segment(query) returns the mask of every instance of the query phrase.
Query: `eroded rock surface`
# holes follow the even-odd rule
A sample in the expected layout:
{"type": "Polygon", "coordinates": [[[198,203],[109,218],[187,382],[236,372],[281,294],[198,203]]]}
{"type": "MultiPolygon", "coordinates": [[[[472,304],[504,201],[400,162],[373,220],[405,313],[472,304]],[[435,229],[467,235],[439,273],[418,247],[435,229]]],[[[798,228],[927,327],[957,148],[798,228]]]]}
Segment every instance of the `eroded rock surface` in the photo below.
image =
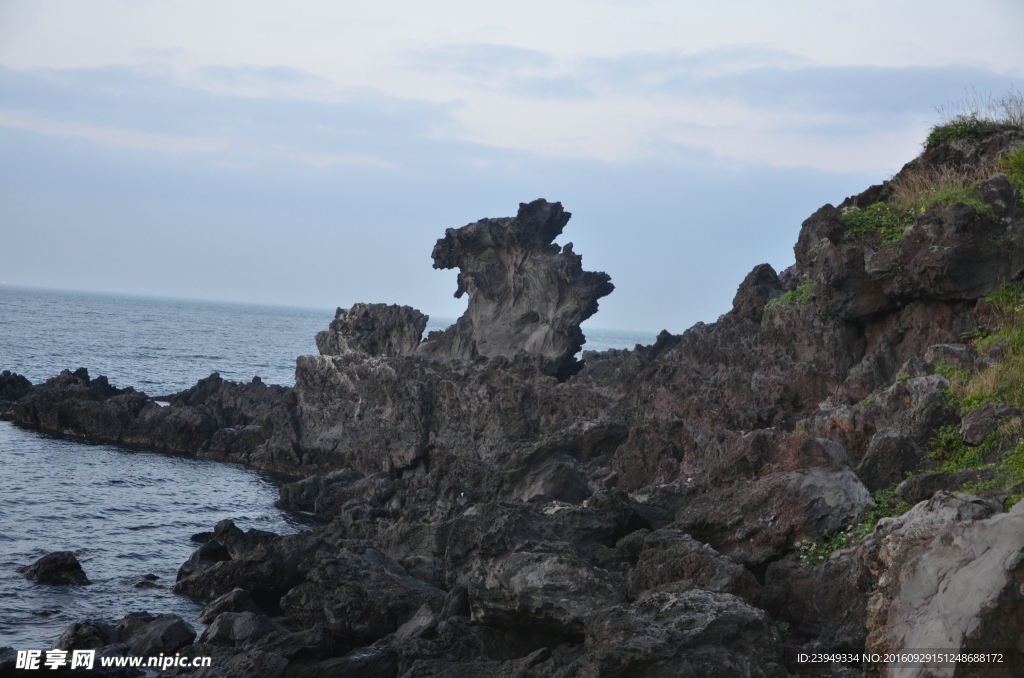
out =
{"type": "Polygon", "coordinates": [[[607,273],[583,271],[581,257],[574,253],[571,242],[560,248],[555,242],[572,215],[558,203],[537,200],[521,204],[515,218],[485,219],[458,229],[448,229],[432,253],[435,269],[459,269],[456,299],[468,294],[468,309],[456,324],[438,336],[430,337],[420,350],[424,355],[468,359],[476,357],[514,356],[521,352],[540,358],[542,371],[564,376],[576,371],[575,355],[586,341],[579,324],[597,312],[599,299],[614,290],[607,273]]]}

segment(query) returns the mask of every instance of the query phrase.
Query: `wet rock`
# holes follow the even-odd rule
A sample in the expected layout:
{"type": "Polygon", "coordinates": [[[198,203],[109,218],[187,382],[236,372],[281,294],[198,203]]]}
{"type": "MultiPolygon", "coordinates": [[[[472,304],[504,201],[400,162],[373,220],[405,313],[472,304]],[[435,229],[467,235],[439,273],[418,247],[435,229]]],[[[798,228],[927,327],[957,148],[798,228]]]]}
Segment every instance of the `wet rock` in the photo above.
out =
{"type": "Polygon", "coordinates": [[[282,656],[290,660],[321,660],[332,656],[334,648],[334,642],[329,630],[326,626],[318,625],[309,629],[293,632],[274,630],[260,638],[255,644],[256,649],[282,656]]]}
{"type": "Polygon", "coordinates": [[[116,629],[117,642],[126,644],[126,655],[147,657],[161,655],[172,655],[182,648],[192,644],[196,637],[195,630],[178,615],[168,614],[152,614],[145,612],[136,612],[128,615],[120,622],[116,629]]]}
{"type": "Polygon", "coordinates": [[[26,378],[9,370],[0,371],[0,402],[5,401],[12,402],[17,400],[27,394],[32,387],[31,382],[26,378]]]}
{"type": "Polygon", "coordinates": [[[63,632],[53,645],[54,649],[70,650],[79,649],[96,649],[99,656],[136,656],[149,657],[161,655],[171,655],[192,644],[196,637],[194,629],[178,615],[168,614],[151,614],[147,612],[134,612],[124,617],[116,627],[97,621],[83,621],[72,624],[63,632]]]}
{"type": "Polygon", "coordinates": [[[513,356],[524,352],[541,360],[542,369],[547,373],[567,376],[577,370],[575,355],[586,341],[579,325],[597,311],[599,299],[611,293],[614,288],[607,274],[583,271],[580,256],[574,253],[571,242],[562,247],[552,243],[561,233],[571,215],[558,203],[537,200],[528,204],[521,203],[516,218],[484,219],[459,229],[449,229],[433,250],[434,267],[441,269],[459,268],[457,299],[468,292],[469,300],[467,311],[454,326],[427,340],[419,349],[422,354],[435,357],[469,359],[479,356],[513,356]]]}
{"type": "Polygon", "coordinates": [[[156,583],[159,579],[159,577],[152,574],[146,574],[132,580],[130,584],[133,588],[146,589],[161,588],[161,585],[156,583]]]}
{"type": "Polygon", "coordinates": [[[117,628],[103,622],[92,620],[84,620],[72,624],[66,628],[54,643],[52,647],[66,650],[83,649],[98,649],[116,643],[119,636],[117,628]]]}
{"type": "Polygon", "coordinates": [[[303,667],[302,674],[305,678],[334,678],[338,676],[358,676],[366,678],[396,678],[399,674],[397,658],[394,653],[387,648],[380,648],[372,647],[354,651],[345,656],[331,659],[316,664],[303,667]]]}
{"type": "Polygon", "coordinates": [[[255,649],[239,649],[203,644],[197,644],[184,648],[177,655],[189,664],[199,657],[210,658],[212,664],[208,667],[195,668],[191,666],[172,667],[160,672],[160,676],[186,676],[198,678],[283,678],[289,666],[289,660],[279,655],[255,649]]]}
{"type": "Polygon", "coordinates": [[[240,588],[236,588],[231,591],[213,600],[207,604],[196,619],[202,623],[209,624],[221,614],[227,612],[237,613],[246,612],[257,614],[263,614],[262,610],[252,601],[247,592],[240,588]]]}
{"type": "Polygon", "coordinates": [[[231,557],[226,546],[219,541],[211,538],[202,544],[179,569],[177,573],[177,581],[181,580],[207,569],[219,562],[230,560],[231,557]]]}
{"type": "Polygon", "coordinates": [[[336,356],[356,352],[372,356],[402,356],[412,354],[418,346],[428,320],[427,316],[408,306],[377,304],[356,304],[348,309],[338,308],[335,317],[328,330],[317,334],[316,343],[321,355],[336,356]]]}
{"type": "Polygon", "coordinates": [[[30,566],[19,567],[17,571],[23,574],[28,579],[43,584],[70,585],[91,585],[81,565],[73,553],[69,551],[52,552],[42,557],[30,566]]]}
{"type": "Polygon", "coordinates": [[[206,644],[248,648],[267,635],[274,632],[283,635],[287,633],[285,629],[265,615],[246,611],[244,612],[224,612],[217,616],[199,638],[199,642],[206,644]]]}

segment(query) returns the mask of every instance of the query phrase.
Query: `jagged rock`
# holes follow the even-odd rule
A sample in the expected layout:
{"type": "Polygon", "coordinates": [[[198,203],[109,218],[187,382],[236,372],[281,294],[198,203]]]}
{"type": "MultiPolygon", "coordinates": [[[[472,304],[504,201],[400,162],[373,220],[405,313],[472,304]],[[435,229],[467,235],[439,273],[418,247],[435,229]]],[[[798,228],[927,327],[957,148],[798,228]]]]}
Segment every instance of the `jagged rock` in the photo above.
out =
{"type": "Polygon", "coordinates": [[[221,614],[227,612],[237,613],[246,612],[257,614],[263,614],[262,610],[254,603],[246,592],[240,588],[236,588],[231,591],[213,600],[207,604],[197,618],[199,622],[209,624],[221,614]]]}
{"type": "Polygon", "coordinates": [[[675,525],[740,563],[753,564],[765,561],[803,539],[812,539],[844,528],[857,522],[871,500],[871,495],[852,471],[845,467],[837,470],[820,467],[770,475],[754,480],[742,481],[725,488],[712,490],[680,508],[677,514],[675,525]]]}
{"type": "Polygon", "coordinates": [[[550,629],[566,635],[582,635],[584,624],[597,610],[624,600],[622,585],[600,569],[590,566],[570,549],[549,547],[533,552],[517,551],[498,561],[489,564],[487,580],[470,586],[470,603],[473,621],[485,625],[502,627],[527,625],[550,629]]]}
{"type": "Polygon", "coordinates": [[[955,492],[969,484],[980,484],[996,479],[998,475],[996,471],[989,469],[969,469],[953,473],[944,471],[920,473],[907,478],[894,489],[894,497],[896,501],[912,505],[931,499],[938,492],[955,492]]]}
{"type": "Polygon", "coordinates": [[[394,632],[425,604],[430,603],[439,609],[444,597],[442,592],[431,586],[413,579],[398,565],[364,543],[347,542],[333,552],[319,551],[314,561],[304,568],[304,582],[293,587],[279,600],[286,619],[299,628],[309,628],[321,623],[328,628],[336,642],[345,647],[357,647],[365,645],[394,632]]]}
{"type": "Polygon", "coordinates": [[[355,304],[349,309],[338,309],[329,329],[316,335],[316,343],[321,355],[330,356],[346,355],[353,352],[364,353],[370,356],[402,356],[412,354],[418,346],[429,318],[412,307],[381,304],[355,304]]]}
{"type": "Polygon", "coordinates": [[[73,553],[69,551],[61,551],[47,554],[29,566],[19,567],[17,571],[24,574],[26,578],[41,584],[74,585],[91,585],[81,565],[73,553]]]}
{"type": "Polygon", "coordinates": [[[9,370],[0,371],[0,402],[5,401],[12,402],[18,400],[28,393],[32,386],[31,382],[26,378],[9,370]]]}
{"type": "Polygon", "coordinates": [[[254,645],[265,636],[275,632],[282,635],[288,632],[284,628],[265,615],[246,611],[244,612],[224,612],[217,616],[199,638],[199,642],[206,644],[248,648],[254,645]]]}
{"type": "Polygon", "coordinates": [[[935,364],[945,362],[959,369],[971,369],[979,356],[976,347],[966,344],[938,344],[929,347],[924,354],[924,360],[928,363],[935,364]]]}
{"type": "Polygon", "coordinates": [[[734,561],[718,553],[707,544],[702,544],[685,533],[666,528],[654,532],[638,531],[620,540],[617,546],[634,565],[628,576],[628,591],[631,599],[653,590],[679,592],[696,589],[734,594],[753,604],[758,604],[760,596],[760,584],[751,572],[734,561]]]}
{"type": "Polygon", "coordinates": [[[125,654],[133,656],[143,656],[172,655],[182,648],[192,644],[196,637],[195,629],[176,614],[152,614],[145,612],[135,612],[128,615],[119,623],[116,629],[117,642],[127,645],[125,654]]]}
{"type": "Polygon", "coordinates": [[[197,657],[209,657],[212,661],[209,667],[195,668],[191,666],[173,667],[161,671],[160,676],[188,676],[192,678],[283,678],[289,668],[289,661],[280,655],[255,649],[240,649],[204,644],[196,644],[182,649],[177,655],[189,663],[197,657]]]}
{"type": "Polygon", "coordinates": [[[851,548],[835,552],[821,565],[812,567],[804,565],[794,554],[770,564],[766,570],[762,598],[763,606],[775,619],[791,623],[793,632],[810,638],[821,651],[858,652],[863,648],[866,635],[867,597],[874,583],[869,571],[857,562],[855,550],[851,548]]]}
{"type": "Polygon", "coordinates": [[[422,354],[435,357],[469,359],[479,356],[514,356],[522,352],[538,357],[545,372],[565,376],[577,370],[574,356],[586,341],[579,325],[597,311],[599,299],[611,293],[614,288],[607,273],[583,272],[580,256],[574,253],[570,242],[561,248],[552,242],[562,231],[571,215],[558,203],[537,200],[528,204],[521,203],[516,218],[484,219],[459,229],[449,229],[433,250],[434,267],[440,269],[459,268],[457,298],[468,292],[469,299],[467,311],[454,326],[427,340],[419,349],[422,354]]]}
{"type": "Polygon", "coordinates": [[[231,559],[227,547],[217,540],[211,538],[194,551],[190,557],[178,570],[176,580],[179,581],[207,569],[217,563],[231,559]]]}
{"type": "Polygon", "coordinates": [[[685,675],[704,676],[710,678],[740,676],[774,678],[788,675],[782,664],[782,645],[778,630],[766,613],[729,594],[692,590],[678,593],[658,592],[647,595],[628,606],[613,606],[594,615],[586,622],[586,653],[565,676],[647,676],[654,678],[685,675]]]}
{"type": "Polygon", "coordinates": [[[1018,417],[1024,414],[1024,410],[1010,405],[988,403],[970,412],[963,417],[960,430],[962,439],[966,444],[975,446],[979,445],[992,433],[996,431],[1002,421],[1012,417],[1018,417]]]}
{"type": "Polygon", "coordinates": [[[733,300],[733,310],[740,315],[757,322],[761,321],[765,304],[771,299],[781,295],[782,291],[782,285],[776,272],[769,264],[760,264],[751,271],[740,285],[733,300]]]}
{"type": "Polygon", "coordinates": [[[54,643],[52,647],[66,650],[81,649],[98,649],[117,642],[118,633],[115,627],[100,621],[92,620],[85,620],[71,624],[66,628],[54,643]]]}
{"type": "Polygon", "coordinates": [[[135,612],[126,615],[116,627],[95,621],[78,622],[69,626],[52,645],[54,649],[70,650],[81,649],[96,649],[99,656],[134,656],[151,657],[161,655],[171,655],[192,644],[196,637],[194,629],[177,614],[151,614],[147,612],[135,612]]]}
{"type": "Polygon", "coordinates": [[[256,649],[282,656],[290,660],[314,660],[325,659],[333,655],[334,641],[328,629],[322,625],[317,625],[311,628],[296,632],[273,631],[261,637],[255,644],[256,649]]]}
{"type": "Polygon", "coordinates": [[[863,458],[855,470],[857,475],[869,490],[873,492],[903,480],[908,472],[918,469],[927,457],[926,451],[911,438],[891,429],[886,429],[879,432],[873,437],[863,458]]]}

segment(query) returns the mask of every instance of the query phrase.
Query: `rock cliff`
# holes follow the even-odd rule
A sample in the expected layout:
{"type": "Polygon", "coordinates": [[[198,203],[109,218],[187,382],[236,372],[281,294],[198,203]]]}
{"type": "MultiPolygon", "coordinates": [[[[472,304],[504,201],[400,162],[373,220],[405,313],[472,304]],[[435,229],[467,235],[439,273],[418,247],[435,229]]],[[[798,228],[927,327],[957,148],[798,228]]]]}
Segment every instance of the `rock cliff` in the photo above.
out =
{"type": "Polygon", "coordinates": [[[575,356],[584,340],[578,326],[612,289],[607,274],[585,272],[571,245],[553,245],[570,217],[557,203],[523,203],[514,219],[486,219],[446,233],[433,250],[435,268],[460,268],[458,294],[469,294],[468,311],[452,328],[420,341],[426,318],[408,306],[360,305],[341,311],[316,341],[321,355],[298,357],[295,388],[225,382],[215,374],[161,406],[142,393],[118,389],[80,369],[32,387],[9,372],[0,376],[0,411],[25,427],[245,463],[295,475],[281,490],[281,507],[312,513],[319,525],[309,533],[282,537],[219,524],[181,571],[174,590],[211,601],[203,616],[211,625],[187,652],[212,655],[229,676],[256,669],[268,675],[495,676],[676,676],[895,675],[896,667],[864,661],[809,666],[800,654],[930,649],[964,653],[1002,647],[1004,664],[906,665],[899,675],[1020,675],[1024,664],[1019,642],[1020,508],[1009,510],[1024,493],[1024,329],[1022,177],[1008,159],[1024,155],[1024,131],[996,124],[974,137],[936,142],[891,180],[812,215],[801,227],[794,266],[781,272],[760,264],[739,286],[731,312],[677,336],[664,332],[653,346],[575,356]],[[967,177],[954,189],[928,192],[946,169],[967,177]]]}

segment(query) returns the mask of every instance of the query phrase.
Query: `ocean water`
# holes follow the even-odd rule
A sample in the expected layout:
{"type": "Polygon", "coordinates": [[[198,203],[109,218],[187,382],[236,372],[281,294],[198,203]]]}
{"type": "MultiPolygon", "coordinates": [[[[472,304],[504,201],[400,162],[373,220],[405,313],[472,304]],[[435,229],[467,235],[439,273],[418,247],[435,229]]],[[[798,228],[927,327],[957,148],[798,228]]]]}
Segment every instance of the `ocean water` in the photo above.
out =
{"type": "MultiPolygon", "coordinates": [[[[20,429],[7,422],[0,422],[0,645],[24,649],[47,649],[68,624],[85,618],[115,622],[131,611],[174,612],[192,622],[203,605],[171,591],[177,569],[197,546],[188,538],[227,517],[244,529],[252,527],[283,533],[304,529],[300,518],[273,507],[282,478],[234,465],[69,441],[20,429]],[[15,571],[50,551],[74,550],[93,584],[84,588],[32,584],[15,571]],[[137,588],[133,584],[144,575],[155,575],[157,588],[137,588]]],[[[295,356],[317,353],[313,337],[333,319],[333,309],[315,310],[37,290],[0,286],[0,368],[20,373],[36,384],[65,370],[86,367],[92,376],[105,375],[117,387],[133,386],[154,396],[177,392],[216,371],[226,379],[247,381],[257,374],[267,383],[293,385],[295,356]]],[[[627,348],[655,341],[652,333],[587,329],[587,349],[627,348]]],[[[427,330],[442,329],[454,319],[433,317],[427,330]]]]}

